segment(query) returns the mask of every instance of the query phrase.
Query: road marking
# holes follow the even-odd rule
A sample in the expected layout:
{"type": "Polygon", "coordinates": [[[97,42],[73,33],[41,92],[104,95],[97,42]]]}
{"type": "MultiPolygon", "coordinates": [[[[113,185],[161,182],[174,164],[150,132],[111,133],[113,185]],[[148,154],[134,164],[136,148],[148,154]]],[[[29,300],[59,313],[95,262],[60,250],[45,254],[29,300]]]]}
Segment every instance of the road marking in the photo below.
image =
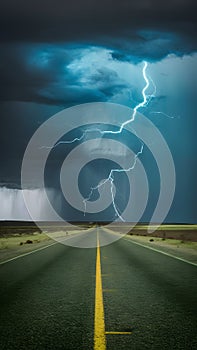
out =
{"type": "Polygon", "coordinates": [[[48,245],[34,250],[23,254],[17,256],[4,261],[0,262],[0,265],[2,265],[12,261],[20,258],[34,253],[45,249],[52,246],[56,244],[58,244],[58,242],[53,243],[48,245]]]}
{"type": "Polygon", "coordinates": [[[97,234],[97,247],[96,268],[96,275],[95,296],[95,309],[94,330],[94,350],[106,350],[106,342],[105,331],[104,310],[103,300],[102,283],[101,269],[100,252],[100,247],[98,233],[97,234]]]}
{"type": "Polygon", "coordinates": [[[112,331],[108,332],[105,332],[106,335],[112,334],[113,335],[127,335],[128,333],[128,335],[133,333],[131,332],[121,332],[112,331]]]}
{"type": "Polygon", "coordinates": [[[191,262],[185,259],[178,257],[166,252],[164,252],[155,248],[141,244],[142,243],[135,242],[135,241],[124,238],[124,240],[128,241],[129,242],[143,247],[157,252],[170,257],[181,261],[194,266],[197,266],[197,263],[191,262]]]}

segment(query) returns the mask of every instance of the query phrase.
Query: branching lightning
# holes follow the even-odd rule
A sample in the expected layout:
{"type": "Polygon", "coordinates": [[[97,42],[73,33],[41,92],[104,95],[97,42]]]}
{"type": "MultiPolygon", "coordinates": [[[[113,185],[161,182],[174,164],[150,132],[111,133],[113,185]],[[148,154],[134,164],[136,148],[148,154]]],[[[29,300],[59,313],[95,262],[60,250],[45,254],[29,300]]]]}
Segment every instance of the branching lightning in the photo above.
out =
{"type": "MultiPolygon", "coordinates": [[[[121,134],[125,126],[133,122],[134,121],[138,110],[147,106],[151,100],[155,95],[156,91],[156,87],[154,83],[151,78],[147,76],[147,71],[148,64],[145,60],[142,71],[143,78],[145,82],[145,86],[142,90],[142,97],[143,97],[142,101],[134,107],[133,112],[131,118],[122,123],[119,129],[115,131],[109,130],[103,131],[98,128],[85,129],[80,137],[77,137],[69,141],[61,141],[57,142],[54,146],[50,147],[44,146],[40,148],[53,149],[62,144],[70,144],[84,139],[88,133],[99,132],[102,136],[108,134],[121,134]],[[147,94],[147,90],[149,89],[150,85],[153,86],[153,93],[150,95],[147,94]]],[[[141,146],[139,151],[135,154],[133,162],[129,168],[123,169],[112,169],[109,174],[108,178],[104,180],[96,186],[91,188],[90,192],[87,198],[83,199],[84,207],[84,216],[86,215],[87,203],[91,198],[93,194],[93,192],[97,190],[109,181],[111,185],[111,194],[113,207],[116,215],[121,221],[124,221],[115,202],[114,189],[113,182],[114,184],[114,174],[119,173],[132,171],[135,167],[138,157],[143,153],[144,145],[141,141],[141,146]]]]}
{"type": "MultiPolygon", "coordinates": [[[[109,174],[108,178],[95,187],[91,187],[91,190],[88,196],[88,197],[83,200],[84,206],[84,217],[86,213],[87,203],[87,201],[89,201],[94,191],[97,190],[107,182],[109,181],[111,184],[111,188],[112,202],[115,213],[118,218],[122,221],[124,221],[115,203],[115,199],[113,189],[113,185],[114,179],[113,174],[116,172],[120,173],[123,172],[128,172],[134,169],[138,158],[143,152],[144,145],[145,144],[141,143],[141,147],[139,151],[135,155],[133,163],[129,168],[125,169],[112,169],[109,174]]],[[[146,73],[146,70],[148,65],[146,61],[145,60],[142,72],[146,84],[142,91],[143,100],[139,104],[134,107],[133,113],[130,119],[121,124],[121,125],[118,131],[101,131],[102,135],[107,134],[120,134],[123,130],[125,126],[129,124],[135,120],[136,114],[139,109],[147,106],[153,96],[154,95],[147,95],[146,93],[150,85],[150,83],[146,73]]],[[[154,94],[156,90],[156,88],[154,84],[153,83],[154,89],[154,94]]]]}
{"type": "Polygon", "coordinates": [[[57,142],[55,145],[51,146],[44,146],[40,147],[41,149],[45,148],[46,149],[53,149],[62,144],[71,144],[77,142],[75,141],[80,141],[85,138],[85,136],[89,133],[93,133],[91,132],[96,131],[100,133],[101,135],[102,133],[103,132],[99,129],[95,128],[96,129],[88,129],[83,132],[81,136],[82,137],[77,137],[71,140],[61,141],[57,142]]]}
{"type": "Polygon", "coordinates": [[[137,159],[139,156],[139,155],[143,153],[144,144],[141,144],[141,147],[134,157],[134,159],[133,163],[129,168],[119,169],[112,169],[107,179],[103,180],[100,184],[95,187],[91,187],[91,190],[88,197],[83,200],[84,206],[85,207],[84,212],[84,217],[86,213],[87,203],[87,201],[89,201],[94,191],[97,190],[109,181],[111,184],[111,188],[112,202],[116,215],[122,220],[120,221],[124,221],[124,220],[119,212],[119,211],[116,204],[115,205],[115,201],[113,189],[114,176],[112,175],[116,172],[119,173],[124,172],[128,172],[134,169],[137,161],[137,159]]]}
{"type": "Polygon", "coordinates": [[[101,134],[101,135],[110,134],[121,134],[125,126],[129,124],[135,120],[136,114],[139,109],[147,106],[152,98],[153,97],[154,97],[156,91],[156,87],[152,79],[147,77],[146,70],[148,66],[148,64],[145,60],[142,72],[143,76],[144,79],[146,84],[142,91],[143,101],[138,104],[135,106],[131,118],[122,123],[118,131],[107,130],[103,131],[98,128],[94,128],[88,129],[85,130],[80,137],[77,137],[71,140],[61,141],[57,142],[55,145],[51,146],[42,146],[41,148],[49,149],[53,149],[62,144],[70,144],[83,140],[88,133],[97,132],[101,134]],[[150,95],[147,95],[146,92],[150,85],[150,81],[154,88],[154,92],[150,95]]]}
{"type": "MultiPolygon", "coordinates": [[[[143,101],[138,104],[134,107],[133,113],[130,119],[122,123],[118,131],[103,131],[102,134],[120,134],[123,130],[125,126],[129,124],[135,120],[136,114],[139,109],[147,106],[153,96],[153,94],[151,95],[146,95],[146,91],[147,91],[150,85],[150,83],[146,73],[146,70],[148,65],[146,61],[144,61],[144,64],[142,72],[144,80],[145,80],[145,86],[142,91],[143,101]]],[[[151,81],[154,86],[154,94],[156,90],[156,89],[155,85],[151,79],[151,81]]]]}
{"type": "Polygon", "coordinates": [[[154,114],[163,115],[163,116],[171,119],[180,118],[180,116],[172,116],[161,111],[154,111],[156,112],[152,111],[154,112],[150,112],[150,114],[154,114]]]}

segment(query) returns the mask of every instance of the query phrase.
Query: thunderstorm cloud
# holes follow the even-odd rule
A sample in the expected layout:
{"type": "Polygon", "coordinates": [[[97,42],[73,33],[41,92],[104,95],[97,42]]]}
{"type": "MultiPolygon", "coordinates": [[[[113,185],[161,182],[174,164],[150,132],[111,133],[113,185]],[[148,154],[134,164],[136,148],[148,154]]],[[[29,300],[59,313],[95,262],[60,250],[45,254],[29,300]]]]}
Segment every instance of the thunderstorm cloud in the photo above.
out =
{"type": "MultiPolygon", "coordinates": [[[[144,86],[142,67],[144,60],[148,62],[147,72],[151,82],[148,94],[154,94],[150,103],[142,112],[155,123],[164,136],[170,147],[174,158],[177,174],[176,206],[172,207],[171,216],[172,220],[194,221],[195,209],[194,187],[196,167],[195,158],[196,140],[194,124],[196,119],[196,91],[197,79],[195,74],[197,67],[196,30],[196,5],[194,0],[141,0],[137,1],[123,0],[86,0],[82,1],[42,0],[38,1],[12,0],[2,0],[0,4],[0,114],[1,122],[0,135],[1,147],[0,164],[1,168],[0,179],[0,187],[20,188],[20,172],[23,155],[29,140],[38,127],[51,116],[64,108],[83,103],[100,101],[118,103],[134,108],[142,99],[142,90],[144,86]],[[183,204],[187,202],[187,210],[183,204]]],[[[54,168],[51,164],[51,178],[53,179],[54,168]]]]}

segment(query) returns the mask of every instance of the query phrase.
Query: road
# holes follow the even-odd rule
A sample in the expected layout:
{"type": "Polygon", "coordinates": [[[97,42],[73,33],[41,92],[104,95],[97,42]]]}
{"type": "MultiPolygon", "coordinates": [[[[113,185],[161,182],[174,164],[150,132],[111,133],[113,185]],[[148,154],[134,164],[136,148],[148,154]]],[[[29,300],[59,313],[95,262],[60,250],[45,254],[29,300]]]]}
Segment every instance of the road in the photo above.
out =
{"type": "MultiPolygon", "coordinates": [[[[112,244],[101,247],[109,233],[103,230],[98,233],[96,229],[90,234],[84,234],[85,241],[92,240],[97,248],[82,249],[57,243],[48,247],[0,265],[0,279],[1,283],[0,294],[1,308],[0,331],[1,336],[0,343],[0,350],[60,350],[102,350],[185,349],[197,349],[197,288],[196,277],[197,267],[190,264],[138,245],[125,237],[112,244]]],[[[79,236],[80,243],[83,235],[79,236]]]]}

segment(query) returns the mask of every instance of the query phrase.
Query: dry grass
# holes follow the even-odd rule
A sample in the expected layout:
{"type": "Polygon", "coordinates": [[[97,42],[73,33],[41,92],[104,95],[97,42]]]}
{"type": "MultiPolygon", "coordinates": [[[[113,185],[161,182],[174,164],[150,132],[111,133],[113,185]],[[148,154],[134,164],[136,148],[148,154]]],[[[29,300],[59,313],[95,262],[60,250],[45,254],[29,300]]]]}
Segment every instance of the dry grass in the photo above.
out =
{"type": "Polygon", "coordinates": [[[24,234],[20,235],[18,234],[14,234],[11,236],[5,237],[1,237],[0,240],[0,250],[5,249],[14,249],[24,245],[28,240],[32,241],[32,244],[38,243],[49,240],[49,238],[46,234],[42,233],[36,233],[34,234],[24,234]]]}

